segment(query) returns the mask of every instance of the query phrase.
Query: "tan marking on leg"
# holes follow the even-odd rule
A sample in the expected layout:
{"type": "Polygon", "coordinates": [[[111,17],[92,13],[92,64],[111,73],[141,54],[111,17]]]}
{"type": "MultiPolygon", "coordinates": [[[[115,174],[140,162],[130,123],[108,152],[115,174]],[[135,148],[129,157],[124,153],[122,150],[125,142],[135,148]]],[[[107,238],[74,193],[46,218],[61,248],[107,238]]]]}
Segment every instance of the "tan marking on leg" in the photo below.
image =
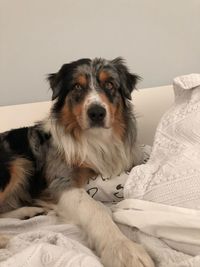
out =
{"type": "Polygon", "coordinates": [[[3,192],[0,192],[0,204],[2,205],[6,199],[16,192],[18,188],[19,187],[26,183],[26,179],[28,174],[29,176],[32,171],[32,164],[29,160],[22,158],[17,158],[11,162],[9,170],[10,170],[10,181],[3,192]]]}

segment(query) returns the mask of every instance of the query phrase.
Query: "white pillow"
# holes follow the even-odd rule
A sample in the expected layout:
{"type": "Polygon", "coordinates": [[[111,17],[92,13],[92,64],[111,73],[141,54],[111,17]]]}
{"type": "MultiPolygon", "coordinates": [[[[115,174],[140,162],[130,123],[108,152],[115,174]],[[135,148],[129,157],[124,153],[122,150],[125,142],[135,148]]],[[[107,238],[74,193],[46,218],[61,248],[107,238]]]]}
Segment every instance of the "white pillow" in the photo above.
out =
{"type": "MultiPolygon", "coordinates": [[[[190,74],[174,79],[175,102],[171,108],[165,113],[160,122],[156,132],[152,152],[149,161],[145,164],[133,168],[125,185],[124,192],[125,198],[137,198],[160,203],[171,205],[200,209],[200,74],[190,74]]],[[[158,98],[155,102],[160,100],[158,98]]]]}
{"type": "MultiPolygon", "coordinates": [[[[88,183],[85,187],[86,190],[90,196],[99,201],[104,202],[118,202],[124,199],[123,193],[124,185],[129,175],[129,172],[123,172],[123,173],[116,177],[111,177],[113,178],[107,177],[103,177],[99,175],[99,176],[94,177],[88,181],[88,183]]],[[[141,145],[142,158],[142,162],[145,163],[149,158],[150,152],[151,154],[151,147],[147,145],[141,145]]]]}

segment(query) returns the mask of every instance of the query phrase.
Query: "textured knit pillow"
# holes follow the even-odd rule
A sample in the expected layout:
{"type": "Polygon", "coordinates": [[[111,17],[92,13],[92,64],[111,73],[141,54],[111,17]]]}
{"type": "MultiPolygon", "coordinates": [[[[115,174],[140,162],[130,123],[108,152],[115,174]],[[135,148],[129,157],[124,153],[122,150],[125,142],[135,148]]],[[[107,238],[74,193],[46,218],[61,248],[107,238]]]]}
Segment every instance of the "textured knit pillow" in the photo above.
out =
{"type": "Polygon", "coordinates": [[[174,79],[175,102],[172,107],[168,110],[162,118],[157,129],[152,150],[149,161],[145,164],[133,168],[125,185],[124,192],[125,198],[137,198],[160,203],[171,205],[200,209],[200,74],[191,74],[174,79]]]}

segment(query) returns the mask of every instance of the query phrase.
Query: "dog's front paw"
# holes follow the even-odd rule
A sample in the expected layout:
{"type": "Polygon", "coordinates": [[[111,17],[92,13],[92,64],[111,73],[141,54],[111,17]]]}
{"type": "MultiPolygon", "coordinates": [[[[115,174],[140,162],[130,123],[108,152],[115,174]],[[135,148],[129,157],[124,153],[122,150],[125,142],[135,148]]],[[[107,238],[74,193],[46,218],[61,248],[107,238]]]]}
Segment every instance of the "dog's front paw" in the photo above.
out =
{"type": "Polygon", "coordinates": [[[106,246],[101,254],[101,260],[105,267],[154,267],[154,263],[153,262],[145,250],[139,245],[125,238],[124,239],[115,241],[110,245],[106,246]]]}
{"type": "Polygon", "coordinates": [[[21,210],[20,219],[26,220],[36,216],[43,215],[47,214],[47,212],[44,208],[40,207],[24,207],[24,210],[21,210]]]}
{"type": "Polygon", "coordinates": [[[15,210],[0,214],[0,218],[12,218],[21,219],[23,220],[31,218],[35,216],[40,215],[47,214],[47,210],[45,208],[39,207],[34,207],[27,206],[23,207],[22,207],[15,210]]]}

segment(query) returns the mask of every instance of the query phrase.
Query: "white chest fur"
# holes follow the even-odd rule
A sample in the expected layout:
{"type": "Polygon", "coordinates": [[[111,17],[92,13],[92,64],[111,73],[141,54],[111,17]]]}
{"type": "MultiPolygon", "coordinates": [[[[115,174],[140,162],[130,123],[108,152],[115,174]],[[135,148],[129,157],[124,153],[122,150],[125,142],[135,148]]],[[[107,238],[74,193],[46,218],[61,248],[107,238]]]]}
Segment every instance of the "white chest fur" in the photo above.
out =
{"type": "Polygon", "coordinates": [[[85,163],[92,167],[96,172],[106,177],[116,176],[121,173],[121,172],[130,168],[134,161],[133,156],[134,153],[131,153],[131,149],[124,143],[118,138],[115,135],[112,131],[112,129],[105,129],[95,128],[84,131],[80,141],[75,140],[73,136],[69,133],[65,133],[64,128],[58,125],[48,123],[48,126],[50,126],[50,130],[53,137],[53,141],[56,146],[60,152],[64,153],[66,160],[67,164],[72,165],[76,161],[81,163],[85,163]]]}

